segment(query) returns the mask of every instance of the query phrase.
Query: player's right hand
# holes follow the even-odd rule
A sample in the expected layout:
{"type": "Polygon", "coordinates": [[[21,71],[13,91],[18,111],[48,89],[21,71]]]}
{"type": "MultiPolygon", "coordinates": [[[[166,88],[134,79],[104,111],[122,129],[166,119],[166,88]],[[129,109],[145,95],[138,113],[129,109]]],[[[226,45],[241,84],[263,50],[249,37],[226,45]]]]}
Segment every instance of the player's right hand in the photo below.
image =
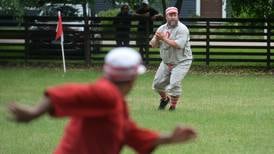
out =
{"type": "Polygon", "coordinates": [[[13,121],[20,122],[29,122],[35,118],[36,116],[36,115],[33,109],[29,107],[19,105],[15,103],[10,103],[8,106],[8,111],[10,115],[9,115],[8,119],[13,121]]]}

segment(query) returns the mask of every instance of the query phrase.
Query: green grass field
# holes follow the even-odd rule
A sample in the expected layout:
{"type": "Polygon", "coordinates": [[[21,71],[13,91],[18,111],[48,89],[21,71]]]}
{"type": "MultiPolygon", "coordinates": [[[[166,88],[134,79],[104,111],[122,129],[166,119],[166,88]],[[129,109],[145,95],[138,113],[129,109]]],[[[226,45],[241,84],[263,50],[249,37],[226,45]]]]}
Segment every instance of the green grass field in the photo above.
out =
{"type": "MultiPolygon", "coordinates": [[[[134,89],[128,97],[132,118],[136,120],[140,126],[146,127],[163,132],[169,132],[177,123],[194,127],[198,133],[198,139],[187,144],[173,145],[164,146],[156,149],[155,153],[160,154],[180,154],[184,153],[199,154],[267,154],[274,153],[274,76],[270,73],[262,73],[239,71],[235,72],[226,70],[216,72],[212,71],[206,72],[192,70],[183,82],[183,88],[184,96],[175,112],[164,111],[160,112],[156,110],[158,105],[158,97],[151,89],[151,84],[154,74],[154,70],[150,70],[149,72],[139,78],[134,89]]],[[[88,82],[96,80],[101,74],[97,69],[69,69],[67,74],[63,76],[62,68],[49,69],[41,68],[12,68],[0,67],[0,154],[47,154],[52,152],[61,137],[67,119],[54,119],[48,116],[45,116],[28,124],[17,124],[6,120],[7,115],[6,108],[7,103],[13,101],[17,101],[23,104],[35,104],[41,98],[44,88],[50,86],[67,82],[88,82]]],[[[135,153],[126,147],[122,153],[125,154],[135,153]]]]}

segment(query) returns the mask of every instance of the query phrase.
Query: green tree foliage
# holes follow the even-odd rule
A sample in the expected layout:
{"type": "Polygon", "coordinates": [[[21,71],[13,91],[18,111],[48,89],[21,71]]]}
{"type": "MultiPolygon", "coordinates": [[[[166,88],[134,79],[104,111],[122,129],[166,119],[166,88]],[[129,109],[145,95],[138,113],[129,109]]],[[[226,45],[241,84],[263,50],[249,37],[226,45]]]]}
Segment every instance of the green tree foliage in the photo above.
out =
{"type": "MultiPolygon", "coordinates": [[[[142,0],[111,0],[113,4],[116,2],[123,3],[127,3],[131,8],[135,8],[136,5],[140,4],[142,0]]],[[[159,1],[157,0],[149,0],[149,1],[151,4],[159,1]]]]}
{"type": "MultiPolygon", "coordinates": [[[[0,0],[0,8],[3,13],[6,14],[17,16],[21,16],[25,14],[24,9],[26,7],[39,7],[46,3],[50,3],[48,2],[55,3],[65,3],[69,4],[78,3],[90,3],[92,6],[97,0],[0,0]]],[[[114,5],[116,1],[117,2],[125,2],[129,4],[132,8],[140,2],[140,0],[129,0],[131,1],[125,0],[101,0],[104,1],[111,1],[114,5]]],[[[156,0],[152,0],[150,2],[152,3],[156,0]]]]}
{"type": "Polygon", "coordinates": [[[139,0],[129,0],[131,1],[125,0],[111,0],[114,5],[116,3],[114,2],[124,3],[128,3],[128,4],[131,8],[135,8],[133,7],[137,6],[135,5],[139,3],[139,0]]]}
{"type": "Polygon", "coordinates": [[[232,13],[232,17],[236,17],[253,18],[264,18],[262,17],[269,18],[273,18],[274,16],[274,0],[229,0],[230,6],[231,4],[232,13]]]}
{"type": "Polygon", "coordinates": [[[23,14],[23,10],[21,9],[22,5],[21,5],[20,1],[16,0],[0,0],[0,7],[3,15],[4,14],[12,14],[19,15],[23,14]]]}
{"type": "MultiPolygon", "coordinates": [[[[50,3],[48,2],[55,3],[65,3],[69,4],[78,3],[87,3],[87,2],[92,5],[98,0],[0,0],[0,10],[6,14],[12,15],[15,16],[20,16],[24,15],[25,11],[24,7],[39,7],[46,3],[50,3]]],[[[106,1],[110,1],[114,4],[116,2],[121,2],[128,3],[131,8],[133,8],[137,5],[140,4],[141,0],[103,0],[106,1]]],[[[149,0],[149,1],[151,4],[156,3],[162,3],[163,8],[165,9],[166,5],[166,0],[160,0],[162,1],[156,0],[149,0]]],[[[176,0],[176,8],[177,6],[180,11],[183,0],[176,0]]],[[[235,1],[237,0],[233,0],[235,1]]]]}

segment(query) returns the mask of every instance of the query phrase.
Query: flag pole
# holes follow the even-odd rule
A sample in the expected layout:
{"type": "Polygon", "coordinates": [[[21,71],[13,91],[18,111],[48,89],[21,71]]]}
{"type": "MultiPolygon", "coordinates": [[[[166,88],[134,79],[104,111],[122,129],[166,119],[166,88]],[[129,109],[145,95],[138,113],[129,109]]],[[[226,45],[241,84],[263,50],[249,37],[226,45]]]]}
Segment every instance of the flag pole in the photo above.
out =
{"type": "Polygon", "coordinates": [[[64,44],[63,46],[64,37],[62,33],[61,40],[61,44],[60,42],[61,46],[62,53],[63,67],[64,73],[66,73],[66,66],[65,61],[64,48],[64,44]]]}
{"type": "Polygon", "coordinates": [[[64,73],[66,73],[66,67],[65,60],[64,47],[64,43],[63,45],[64,40],[63,29],[62,22],[61,13],[62,12],[58,11],[58,21],[56,31],[56,36],[55,40],[57,40],[60,36],[61,38],[60,42],[62,54],[63,66],[64,73]]]}

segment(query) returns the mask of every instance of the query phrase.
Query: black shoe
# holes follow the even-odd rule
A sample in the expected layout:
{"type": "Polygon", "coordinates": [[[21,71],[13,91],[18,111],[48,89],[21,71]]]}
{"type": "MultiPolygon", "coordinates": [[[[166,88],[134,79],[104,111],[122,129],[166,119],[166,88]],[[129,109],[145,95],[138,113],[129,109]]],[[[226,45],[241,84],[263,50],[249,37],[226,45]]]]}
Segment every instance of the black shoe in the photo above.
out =
{"type": "Polygon", "coordinates": [[[169,109],[169,111],[175,111],[176,107],[174,106],[170,106],[169,109]]]}
{"type": "Polygon", "coordinates": [[[158,110],[164,110],[167,104],[168,104],[170,99],[169,98],[168,96],[166,100],[162,100],[161,98],[160,102],[160,106],[159,104],[158,110]]]}

